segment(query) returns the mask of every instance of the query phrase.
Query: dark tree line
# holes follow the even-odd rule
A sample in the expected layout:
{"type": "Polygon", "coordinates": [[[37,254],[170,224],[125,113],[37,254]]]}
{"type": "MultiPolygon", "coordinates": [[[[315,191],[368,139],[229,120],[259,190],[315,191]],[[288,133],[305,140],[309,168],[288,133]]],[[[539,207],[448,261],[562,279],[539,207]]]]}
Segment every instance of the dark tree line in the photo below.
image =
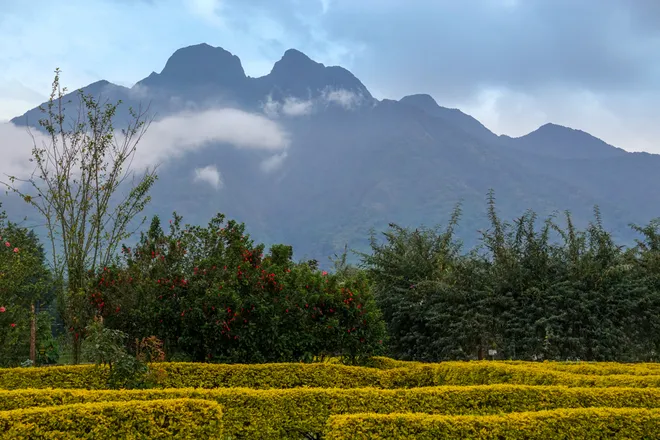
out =
{"type": "Polygon", "coordinates": [[[410,230],[391,224],[383,242],[371,236],[372,254],[362,254],[363,264],[371,276],[374,291],[388,328],[391,354],[397,358],[431,361],[489,358],[489,350],[496,350],[495,358],[530,360],[536,359],[608,361],[656,361],[660,350],[660,224],[656,219],[645,226],[631,226],[641,235],[635,246],[627,248],[616,243],[604,227],[599,210],[595,208],[593,221],[583,230],[575,226],[569,213],[540,222],[534,212],[528,212],[512,222],[503,222],[497,214],[492,192],[488,201],[489,228],[481,233],[481,248],[471,252],[463,252],[454,232],[460,217],[460,209],[456,210],[447,227],[410,230]]]}

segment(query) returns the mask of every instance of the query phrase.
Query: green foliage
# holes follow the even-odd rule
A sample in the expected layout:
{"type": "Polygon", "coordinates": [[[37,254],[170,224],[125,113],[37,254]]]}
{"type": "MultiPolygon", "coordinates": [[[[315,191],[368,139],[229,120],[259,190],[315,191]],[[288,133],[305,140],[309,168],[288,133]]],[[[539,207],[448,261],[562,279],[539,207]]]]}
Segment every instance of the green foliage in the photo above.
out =
{"type": "Polygon", "coordinates": [[[74,362],[78,362],[84,330],[92,318],[86,300],[89,284],[98,267],[106,266],[114,259],[122,241],[132,235],[135,219],[150,201],[149,191],[156,179],[155,172],[147,169],[142,177],[135,179],[135,173],[130,169],[137,146],[148,125],[144,120],[144,114],[129,110],[132,118],[121,130],[120,137],[113,123],[119,103],[113,104],[101,101],[80,91],[78,114],[75,120],[67,120],[63,99],[67,89],[61,89],[59,68],[55,75],[49,100],[45,107],[40,108],[45,117],[38,122],[50,138],[48,143],[33,145],[30,161],[34,163],[35,171],[29,177],[9,176],[9,182],[2,182],[9,191],[19,196],[43,217],[50,242],[51,265],[56,283],[58,312],[73,336],[74,362]],[[133,178],[132,184],[126,183],[133,178]]]}
{"type": "MultiPolygon", "coordinates": [[[[31,306],[35,303],[46,307],[53,299],[53,294],[50,274],[46,266],[43,250],[36,236],[32,231],[10,222],[6,222],[4,213],[0,212],[0,367],[16,366],[29,359],[31,306]]],[[[46,349],[53,345],[52,335],[50,326],[52,322],[51,316],[45,311],[36,315],[37,337],[36,346],[46,349]]],[[[56,357],[56,353],[50,350],[50,354],[56,357]]],[[[49,361],[43,355],[41,361],[49,361]]]]}
{"type": "Polygon", "coordinates": [[[112,389],[125,388],[148,388],[147,375],[149,369],[146,364],[127,352],[124,345],[127,338],[126,333],[104,327],[102,319],[96,319],[87,328],[87,336],[82,345],[83,354],[98,365],[109,366],[107,386],[112,389]]]}
{"type": "Polygon", "coordinates": [[[313,264],[293,262],[291,246],[275,245],[264,256],[264,245],[251,242],[243,224],[224,220],[224,216],[218,214],[206,227],[181,225],[181,218],[175,214],[167,235],[161,228],[158,218],[154,218],[148,232],[142,235],[139,243],[133,248],[124,247],[124,261],[99,271],[95,290],[91,294],[90,301],[109,327],[126,332],[132,341],[154,336],[164,342],[164,349],[168,356],[199,361],[255,363],[297,361],[309,361],[327,356],[340,356],[346,363],[357,364],[382,351],[385,329],[364,272],[332,274],[316,269],[313,264]]]}
{"type": "MultiPolygon", "coordinates": [[[[648,374],[644,375],[632,373],[607,375],[574,374],[525,364],[483,361],[479,362],[445,362],[438,364],[423,364],[413,363],[408,366],[384,369],[361,367],[327,363],[224,364],[168,362],[153,364],[145,381],[152,388],[217,388],[238,387],[259,389],[309,387],[330,388],[347,388],[370,387],[388,389],[454,385],[468,386],[473,385],[506,384],[531,385],[561,385],[573,387],[630,387],[635,388],[660,387],[660,374],[648,374]]],[[[108,383],[109,369],[92,365],[0,369],[0,389],[52,388],[105,389],[108,383]]]]}
{"type": "Polygon", "coordinates": [[[608,407],[613,408],[660,408],[660,390],[656,388],[639,389],[621,388],[580,388],[492,385],[488,386],[445,387],[387,390],[368,388],[346,389],[318,388],[300,388],[284,390],[253,390],[242,388],[208,389],[124,390],[120,391],[72,390],[38,390],[0,391],[0,411],[71,404],[191,398],[215,401],[223,407],[224,433],[234,438],[287,439],[300,439],[305,434],[318,437],[324,433],[327,421],[331,416],[345,414],[407,412],[450,415],[494,415],[504,413],[548,410],[562,408],[608,407]]]}
{"type": "Polygon", "coordinates": [[[190,399],[174,399],[172,400],[157,400],[146,402],[107,402],[58,406],[43,408],[35,408],[0,412],[0,438],[13,439],[36,438],[80,439],[84,438],[95,439],[138,438],[160,439],[181,438],[222,438],[222,409],[216,402],[190,399]]]}
{"type": "Polygon", "coordinates": [[[461,439],[554,439],[577,438],[588,439],[613,438],[653,438],[657,432],[657,427],[660,422],[660,409],[606,408],[581,408],[579,409],[561,409],[550,411],[526,412],[493,416],[453,416],[414,414],[367,414],[334,416],[329,419],[327,439],[331,440],[356,439],[461,439]]]}
{"type": "Polygon", "coordinates": [[[372,254],[361,256],[373,282],[374,292],[387,324],[392,355],[401,359],[426,361],[482,359],[493,356],[499,359],[541,360],[648,361],[657,360],[660,352],[660,303],[658,221],[637,230],[645,236],[634,249],[626,250],[616,244],[604,227],[598,209],[594,210],[594,221],[583,231],[576,229],[570,215],[566,212],[564,229],[552,216],[539,226],[534,212],[528,212],[511,223],[503,222],[497,215],[493,193],[489,195],[488,211],[491,227],[482,233],[482,247],[477,251],[462,253],[454,235],[460,211],[456,210],[445,230],[424,228],[413,231],[393,225],[384,233],[385,241],[380,243],[372,234],[372,254]]]}

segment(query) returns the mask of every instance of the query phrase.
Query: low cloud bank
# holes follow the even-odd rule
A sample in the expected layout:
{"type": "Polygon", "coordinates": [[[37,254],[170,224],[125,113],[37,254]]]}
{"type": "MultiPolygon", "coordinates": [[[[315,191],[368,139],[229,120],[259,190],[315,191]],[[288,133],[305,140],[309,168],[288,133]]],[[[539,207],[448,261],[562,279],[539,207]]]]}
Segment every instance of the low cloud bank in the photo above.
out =
{"type": "Polygon", "coordinates": [[[308,115],[332,105],[338,106],[348,111],[353,110],[362,104],[366,102],[365,97],[355,92],[344,89],[335,89],[327,88],[316,98],[303,99],[292,97],[287,97],[280,101],[275,101],[270,94],[262,105],[262,109],[265,115],[272,119],[280,117],[298,117],[308,115]]]}
{"type": "MultiPolygon", "coordinates": [[[[258,150],[273,153],[261,166],[266,171],[270,171],[279,166],[286,155],[290,142],[288,134],[274,121],[266,116],[229,108],[195,111],[188,111],[175,114],[153,122],[138,145],[132,165],[135,171],[159,164],[164,164],[182,157],[189,153],[198,151],[212,144],[225,144],[239,149],[258,150]]],[[[26,179],[34,169],[34,164],[29,161],[33,147],[52,144],[50,138],[38,130],[19,127],[11,123],[0,123],[0,181],[6,181],[8,175],[26,179]]],[[[204,169],[201,179],[216,181],[209,169],[204,169]]],[[[123,139],[122,135],[118,133],[118,140],[123,139]]]]}

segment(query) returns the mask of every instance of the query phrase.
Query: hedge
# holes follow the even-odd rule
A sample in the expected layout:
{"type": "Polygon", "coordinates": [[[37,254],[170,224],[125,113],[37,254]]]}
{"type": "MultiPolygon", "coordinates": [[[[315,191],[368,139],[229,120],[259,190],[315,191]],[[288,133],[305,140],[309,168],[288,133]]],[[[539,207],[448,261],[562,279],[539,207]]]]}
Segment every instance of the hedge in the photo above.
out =
{"type": "Polygon", "coordinates": [[[475,414],[485,415],[505,412],[534,411],[563,408],[598,407],[660,408],[660,389],[539,387],[507,385],[488,386],[423,388],[391,390],[373,389],[299,389],[283,390],[217,389],[213,390],[191,389],[100,391],[76,390],[32,390],[0,391],[0,410],[91,402],[191,398],[217,401],[223,408],[223,423],[226,433],[234,438],[299,439],[303,433],[319,434],[323,432],[328,418],[333,415],[369,412],[376,413],[409,412],[462,415],[475,414]]]}
{"type": "Polygon", "coordinates": [[[641,364],[597,363],[575,363],[553,362],[543,362],[537,363],[527,362],[529,363],[513,364],[532,368],[536,368],[564,372],[575,374],[596,375],[637,375],[641,376],[654,375],[660,375],[660,365],[647,363],[641,364]]]}
{"type": "MultiPolygon", "coordinates": [[[[606,362],[569,362],[547,361],[540,362],[522,361],[495,361],[495,363],[502,365],[529,367],[577,374],[598,375],[660,375],[660,363],[628,363],[606,362]]],[[[412,361],[395,360],[391,358],[377,356],[372,358],[368,362],[368,366],[381,369],[389,369],[405,367],[426,366],[438,365],[438,363],[428,363],[412,361]]],[[[470,361],[471,364],[492,364],[494,361],[470,361]]],[[[464,364],[469,362],[444,362],[444,364],[464,364]]],[[[340,360],[332,358],[328,362],[338,363],[340,360]]]]}
{"type": "Polygon", "coordinates": [[[13,410],[0,412],[0,438],[12,439],[31,438],[79,439],[84,438],[104,439],[127,438],[221,438],[222,434],[221,406],[216,402],[203,400],[183,399],[166,400],[87,403],[13,410]]]}
{"type": "MultiPolygon", "coordinates": [[[[559,385],[583,387],[660,387],[660,375],[581,375],[527,366],[493,362],[450,362],[435,364],[422,364],[402,368],[382,369],[339,365],[327,363],[299,364],[293,363],[240,365],[193,363],[159,363],[151,366],[162,373],[153,375],[158,378],[158,388],[214,388],[241,387],[257,389],[284,389],[301,387],[336,388],[350,388],[371,387],[387,389],[450,385],[480,385],[504,383],[526,385],[559,385]]],[[[0,369],[0,389],[53,388],[103,389],[106,385],[107,370],[93,365],[0,369]]]]}
{"type": "Polygon", "coordinates": [[[452,439],[541,439],[545,440],[560,439],[599,439],[612,438],[645,439],[657,438],[660,428],[660,409],[605,408],[590,408],[586,409],[563,409],[548,411],[515,413],[495,416],[451,416],[416,414],[365,414],[334,416],[329,419],[326,440],[386,439],[390,440],[415,438],[419,440],[452,439]]]}

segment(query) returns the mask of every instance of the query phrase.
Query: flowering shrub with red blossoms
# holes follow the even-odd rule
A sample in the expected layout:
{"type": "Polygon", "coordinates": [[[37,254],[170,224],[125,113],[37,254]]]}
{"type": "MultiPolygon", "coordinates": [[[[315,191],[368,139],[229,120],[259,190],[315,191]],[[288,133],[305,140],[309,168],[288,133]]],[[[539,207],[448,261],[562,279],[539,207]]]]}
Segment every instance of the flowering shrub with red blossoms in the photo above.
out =
{"type": "Polygon", "coordinates": [[[142,235],[136,248],[123,248],[123,261],[115,266],[104,268],[98,275],[97,287],[90,293],[90,302],[104,318],[107,326],[125,331],[133,341],[154,335],[163,342],[168,359],[186,359],[196,361],[261,363],[265,362],[308,361],[325,356],[340,356],[349,363],[356,363],[381,352],[385,330],[384,325],[364,277],[357,275],[345,277],[318,270],[313,265],[293,262],[291,246],[275,245],[265,255],[263,244],[255,245],[246,233],[243,224],[225,220],[223,215],[218,215],[205,227],[181,226],[181,218],[175,215],[167,235],[163,232],[158,219],[154,219],[148,232],[142,235]]]}

